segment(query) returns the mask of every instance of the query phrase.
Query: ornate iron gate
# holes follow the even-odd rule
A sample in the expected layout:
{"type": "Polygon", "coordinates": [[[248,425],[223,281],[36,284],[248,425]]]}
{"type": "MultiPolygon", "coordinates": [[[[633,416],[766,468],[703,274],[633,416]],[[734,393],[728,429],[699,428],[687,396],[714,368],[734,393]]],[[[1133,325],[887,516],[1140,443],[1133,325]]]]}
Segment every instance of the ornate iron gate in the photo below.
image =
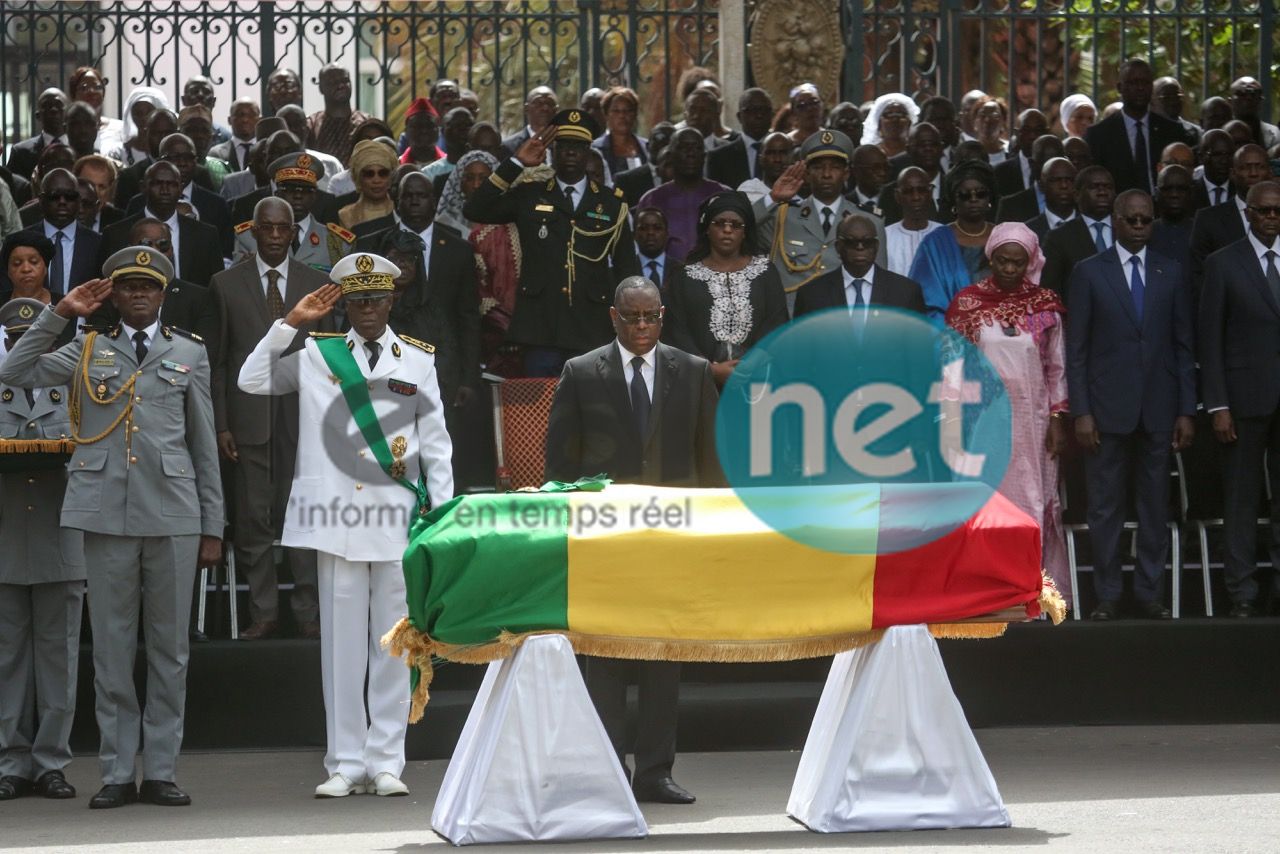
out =
{"type": "Polygon", "coordinates": [[[62,2],[3,0],[0,9],[0,123],[12,141],[32,134],[32,105],[44,87],[63,86],[75,67],[89,64],[109,72],[105,112],[116,116],[128,92],[137,85],[158,86],[177,104],[183,81],[196,73],[211,77],[219,93],[220,108],[239,95],[258,95],[265,104],[265,78],[277,67],[300,71],[309,109],[319,109],[314,89],[318,67],[332,60],[351,69],[356,106],[396,121],[413,96],[424,94],[434,80],[448,77],[479,93],[483,114],[518,128],[525,91],[544,83],[569,100],[589,86],[628,85],[640,92],[646,117],[667,116],[678,75],[687,65],[717,65],[719,0],[525,0],[421,2],[406,0],[279,0],[265,3],[254,0],[125,0],[121,2],[62,2]]]}

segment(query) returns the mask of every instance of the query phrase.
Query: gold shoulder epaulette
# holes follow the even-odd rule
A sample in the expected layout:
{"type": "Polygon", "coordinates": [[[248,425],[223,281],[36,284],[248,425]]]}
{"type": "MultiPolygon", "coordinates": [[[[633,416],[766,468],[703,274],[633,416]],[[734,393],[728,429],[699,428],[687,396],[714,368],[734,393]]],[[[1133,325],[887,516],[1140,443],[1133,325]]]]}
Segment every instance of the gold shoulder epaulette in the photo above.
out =
{"type": "Polygon", "coordinates": [[[624,198],[624,192],[619,188],[615,187],[614,192],[615,196],[619,198],[624,198]]]}
{"type": "Polygon", "coordinates": [[[355,234],[339,225],[332,223],[326,223],[327,230],[336,235],[345,241],[351,243],[355,242],[356,238],[355,234]]]}
{"type": "Polygon", "coordinates": [[[252,228],[253,224],[252,220],[238,224],[234,228],[234,232],[238,235],[252,228]]]}
{"type": "Polygon", "coordinates": [[[170,332],[175,333],[182,336],[202,344],[204,343],[204,339],[200,336],[194,333],[175,326],[168,326],[163,327],[170,332]]]}
{"type": "Polygon", "coordinates": [[[338,332],[326,332],[310,331],[309,336],[313,338],[326,338],[345,337],[346,333],[338,332]]]}
{"type": "Polygon", "coordinates": [[[408,336],[401,335],[397,336],[403,341],[408,344],[431,354],[435,354],[435,347],[428,343],[408,336]]]}

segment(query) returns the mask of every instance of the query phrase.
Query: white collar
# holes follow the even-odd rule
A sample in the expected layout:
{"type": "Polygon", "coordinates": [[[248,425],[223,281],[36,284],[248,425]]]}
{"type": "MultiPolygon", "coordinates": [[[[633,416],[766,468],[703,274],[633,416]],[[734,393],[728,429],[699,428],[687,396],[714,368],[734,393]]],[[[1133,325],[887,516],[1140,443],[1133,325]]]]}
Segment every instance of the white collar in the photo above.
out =
{"type": "Polygon", "coordinates": [[[636,253],[637,257],[640,261],[642,267],[646,267],[651,263],[657,263],[660,268],[665,268],[666,254],[665,250],[660,251],[658,255],[652,257],[645,255],[637,244],[636,247],[636,253]]]}
{"type": "Polygon", "coordinates": [[[56,233],[61,231],[67,239],[74,242],[76,234],[76,229],[79,223],[75,220],[60,229],[54,226],[46,220],[44,220],[44,233],[46,238],[53,240],[56,233]]]}
{"type": "MultiPolygon", "coordinates": [[[[1270,251],[1275,252],[1280,256],[1280,240],[1274,240],[1272,246],[1268,247],[1261,242],[1254,233],[1250,227],[1247,231],[1247,235],[1253,250],[1265,270],[1266,264],[1265,254],[1270,251]]],[[[1277,264],[1280,265],[1280,258],[1277,258],[1277,264]]]]}
{"type": "Polygon", "coordinates": [[[297,227],[299,234],[305,234],[310,231],[312,220],[311,214],[308,214],[304,219],[296,222],[295,225],[297,227]]]}
{"type": "Polygon", "coordinates": [[[1131,127],[1137,124],[1141,123],[1145,125],[1149,128],[1151,114],[1149,109],[1142,117],[1134,118],[1122,109],[1120,112],[1126,124],[1126,127],[1131,127]]]}
{"type": "Polygon", "coordinates": [[[841,268],[844,280],[845,287],[847,288],[853,285],[855,278],[860,278],[869,285],[874,285],[874,281],[876,266],[873,262],[864,275],[860,277],[856,277],[846,268],[842,264],[841,268]]]}
{"type": "Polygon", "coordinates": [[[1055,214],[1046,206],[1044,212],[1047,224],[1052,229],[1075,219],[1079,216],[1078,211],[1073,211],[1065,217],[1060,217],[1055,214]]]}
{"type": "Polygon", "coordinates": [[[826,203],[821,202],[815,198],[811,197],[810,201],[814,206],[816,211],[820,217],[824,210],[829,208],[832,213],[833,219],[838,216],[841,210],[842,196],[838,196],[833,201],[826,203]]]}
{"type": "MultiPolygon", "coordinates": [[[[177,239],[177,235],[179,216],[175,208],[174,213],[166,220],[160,220],[170,227],[172,239],[177,239]]],[[[144,205],[144,215],[158,220],[161,218],[144,205]]]]}
{"type": "Polygon", "coordinates": [[[288,256],[285,257],[280,264],[273,267],[267,264],[259,254],[255,253],[255,262],[257,267],[259,279],[264,278],[269,270],[275,270],[279,273],[281,282],[287,280],[288,256]]]}
{"type": "Polygon", "coordinates": [[[252,146],[256,140],[249,139],[249,140],[242,139],[238,137],[232,136],[232,143],[237,147],[241,146],[246,145],[252,146]]]}
{"type": "Polygon", "coordinates": [[[1207,189],[1212,193],[1213,190],[1220,189],[1225,191],[1229,191],[1229,179],[1221,184],[1216,184],[1204,174],[1202,173],[1200,177],[1201,180],[1207,189]]]}
{"type": "Polygon", "coordinates": [[[69,144],[67,136],[65,133],[59,136],[53,136],[42,130],[40,135],[42,140],[42,146],[47,146],[55,142],[65,145],[69,144]]]}
{"type": "Polygon", "coordinates": [[[181,190],[179,199],[191,201],[193,197],[193,182],[188,182],[181,190]]]}
{"type": "MultiPolygon", "coordinates": [[[[624,368],[630,366],[632,360],[636,355],[625,348],[618,339],[614,339],[621,358],[624,368]]],[[[644,364],[653,370],[656,360],[656,346],[641,357],[644,364]]]]}
{"type": "Polygon", "coordinates": [[[587,183],[587,179],[585,175],[579,182],[571,185],[564,182],[557,175],[556,180],[562,196],[565,194],[565,188],[572,186],[574,189],[574,202],[575,206],[581,202],[585,194],[587,183]]]}
{"type": "Polygon", "coordinates": [[[396,220],[401,230],[418,235],[424,241],[424,248],[430,248],[431,240],[433,234],[434,222],[433,220],[425,229],[420,232],[413,231],[411,227],[409,226],[396,214],[396,220]]]}
{"type": "Polygon", "coordinates": [[[1239,212],[1242,216],[1244,215],[1247,207],[1247,203],[1245,199],[1242,195],[1237,195],[1233,197],[1239,212]]]}
{"type": "Polygon", "coordinates": [[[138,330],[121,321],[121,326],[125,337],[132,342],[136,332],[140,331],[144,332],[148,346],[154,341],[159,327],[159,319],[155,320],[149,326],[142,330],[138,330]]]}
{"type": "Polygon", "coordinates": [[[383,345],[381,349],[385,351],[389,339],[392,333],[389,325],[384,328],[383,334],[376,339],[366,339],[358,333],[353,326],[347,333],[353,341],[358,345],[362,347],[371,340],[376,341],[383,345]]]}
{"type": "Polygon", "coordinates": [[[1103,223],[1109,230],[1112,226],[1112,217],[1109,215],[1102,219],[1092,219],[1089,217],[1079,213],[1080,218],[1092,233],[1094,230],[1094,225],[1097,223],[1103,223]]]}
{"type": "Polygon", "coordinates": [[[1128,267],[1131,259],[1135,257],[1139,259],[1140,264],[1145,271],[1146,263],[1146,248],[1145,246],[1136,253],[1131,253],[1117,241],[1114,245],[1119,256],[1122,267],[1128,267]]]}

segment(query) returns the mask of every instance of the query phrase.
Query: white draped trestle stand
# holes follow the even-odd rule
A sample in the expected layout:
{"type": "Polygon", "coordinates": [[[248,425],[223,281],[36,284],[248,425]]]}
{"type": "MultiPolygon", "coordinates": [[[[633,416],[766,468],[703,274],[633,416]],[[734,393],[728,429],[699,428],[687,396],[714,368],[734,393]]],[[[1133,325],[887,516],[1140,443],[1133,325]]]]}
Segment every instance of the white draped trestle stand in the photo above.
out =
{"type": "Polygon", "coordinates": [[[511,657],[490,664],[445,775],[431,819],[434,830],[455,845],[524,841],[557,841],[646,837],[648,828],[584,684],[568,639],[551,634],[528,638],[511,657]]]}
{"type": "Polygon", "coordinates": [[[951,688],[937,645],[925,625],[889,628],[880,641],[835,657],[807,739],[787,807],[788,814],[812,831],[829,832],[1006,827],[1011,824],[992,775],[951,688]]]}

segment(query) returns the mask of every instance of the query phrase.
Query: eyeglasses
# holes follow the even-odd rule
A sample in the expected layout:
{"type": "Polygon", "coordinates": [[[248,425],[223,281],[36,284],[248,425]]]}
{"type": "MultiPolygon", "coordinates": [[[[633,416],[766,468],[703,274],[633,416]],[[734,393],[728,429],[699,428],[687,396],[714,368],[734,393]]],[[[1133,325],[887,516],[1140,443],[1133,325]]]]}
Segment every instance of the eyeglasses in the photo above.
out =
{"type": "Polygon", "coordinates": [[[77,201],[81,198],[77,191],[51,191],[53,192],[42,193],[42,199],[52,202],[59,201],[67,201],[65,202],[77,201]]]}
{"type": "Polygon", "coordinates": [[[875,248],[878,244],[878,239],[874,237],[869,238],[838,238],[837,242],[843,246],[857,250],[875,248]]]}
{"type": "Polygon", "coordinates": [[[717,218],[709,222],[709,228],[715,229],[736,231],[745,230],[746,224],[740,220],[732,220],[717,218]]]}
{"type": "Polygon", "coordinates": [[[970,191],[960,191],[955,194],[958,201],[966,201],[987,200],[991,197],[989,191],[985,190],[974,190],[970,191]]]}
{"type": "Polygon", "coordinates": [[[390,170],[383,168],[379,169],[371,170],[363,170],[360,174],[362,178],[369,178],[373,177],[382,178],[389,177],[390,173],[390,170]]]}
{"type": "Polygon", "coordinates": [[[650,325],[655,325],[661,322],[663,315],[662,310],[654,312],[650,312],[635,314],[618,312],[619,319],[626,325],[637,325],[643,322],[650,325]]]}
{"type": "Polygon", "coordinates": [[[254,223],[254,229],[269,234],[275,233],[280,234],[292,234],[297,230],[295,224],[271,223],[254,223]]]}
{"type": "Polygon", "coordinates": [[[172,242],[168,239],[156,239],[154,240],[141,240],[137,241],[138,245],[148,246],[156,249],[162,252],[169,252],[172,248],[172,242]]]}
{"type": "Polygon", "coordinates": [[[1143,215],[1131,215],[1118,217],[1132,227],[1148,226],[1154,222],[1154,217],[1143,215]]]}
{"type": "Polygon", "coordinates": [[[1249,205],[1248,209],[1255,213],[1258,217],[1280,217],[1280,206],[1261,206],[1249,205]]]}
{"type": "Polygon", "coordinates": [[[821,106],[821,102],[817,99],[803,99],[795,102],[794,109],[808,110],[817,108],[821,106]]]}

